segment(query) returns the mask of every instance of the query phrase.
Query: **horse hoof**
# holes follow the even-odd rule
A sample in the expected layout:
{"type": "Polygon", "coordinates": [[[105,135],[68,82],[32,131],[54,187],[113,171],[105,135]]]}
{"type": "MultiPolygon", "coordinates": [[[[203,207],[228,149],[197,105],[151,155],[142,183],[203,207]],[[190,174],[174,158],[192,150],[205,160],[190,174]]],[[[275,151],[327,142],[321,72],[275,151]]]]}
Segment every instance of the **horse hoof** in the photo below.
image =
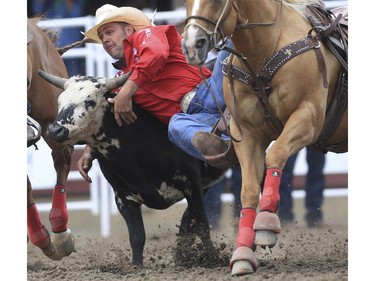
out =
{"type": "Polygon", "coordinates": [[[235,250],[233,254],[230,262],[231,274],[233,276],[240,276],[242,275],[254,273],[256,271],[258,262],[256,256],[254,252],[251,248],[244,246],[240,246],[235,250]]]}
{"type": "Polygon", "coordinates": [[[245,260],[239,260],[234,262],[232,267],[231,276],[240,276],[248,274],[251,274],[255,272],[253,267],[249,261],[245,260]]]}
{"type": "Polygon", "coordinates": [[[258,247],[259,246],[264,249],[267,247],[272,248],[274,247],[276,243],[278,238],[276,233],[272,231],[266,230],[257,230],[256,232],[255,239],[255,243],[258,247]]]}
{"type": "Polygon", "coordinates": [[[52,233],[52,241],[55,246],[57,251],[62,257],[70,255],[72,252],[76,252],[75,245],[75,240],[73,235],[72,234],[70,229],[68,229],[64,232],[58,233],[52,233]]]}
{"type": "Polygon", "coordinates": [[[61,258],[62,257],[58,257],[56,253],[56,249],[52,242],[50,240],[50,244],[46,247],[41,249],[44,255],[51,259],[52,260],[60,260],[61,258]]]}
{"type": "Polygon", "coordinates": [[[64,232],[60,233],[52,233],[51,240],[50,244],[46,248],[42,249],[43,253],[49,258],[56,261],[61,259],[66,256],[69,256],[72,252],[76,252],[75,247],[75,241],[70,229],[68,229],[64,232]]]}

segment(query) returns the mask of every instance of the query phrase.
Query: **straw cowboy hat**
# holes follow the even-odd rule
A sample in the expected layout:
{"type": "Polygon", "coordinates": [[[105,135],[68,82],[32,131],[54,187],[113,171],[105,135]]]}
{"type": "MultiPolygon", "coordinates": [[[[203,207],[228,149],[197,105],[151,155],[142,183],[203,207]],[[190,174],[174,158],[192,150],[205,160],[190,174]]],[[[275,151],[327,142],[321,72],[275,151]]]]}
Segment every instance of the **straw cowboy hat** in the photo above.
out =
{"type": "Polygon", "coordinates": [[[96,25],[84,33],[85,39],[90,39],[90,41],[94,41],[97,43],[101,43],[97,32],[98,28],[107,23],[112,22],[124,22],[129,24],[133,26],[135,30],[139,30],[147,26],[151,26],[152,25],[150,21],[147,17],[141,10],[131,7],[118,7],[108,4],[106,4],[101,7],[97,9],[95,16],[96,20],[96,25]]]}

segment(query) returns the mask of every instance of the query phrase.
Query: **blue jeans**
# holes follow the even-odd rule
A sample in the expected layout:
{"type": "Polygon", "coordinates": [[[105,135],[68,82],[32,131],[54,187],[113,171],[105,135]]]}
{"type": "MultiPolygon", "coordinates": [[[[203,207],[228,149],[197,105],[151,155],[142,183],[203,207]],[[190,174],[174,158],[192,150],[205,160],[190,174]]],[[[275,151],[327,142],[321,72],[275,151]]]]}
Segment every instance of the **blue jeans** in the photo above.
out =
{"type": "MultiPolygon", "coordinates": [[[[193,145],[191,140],[196,132],[201,131],[210,133],[213,127],[221,116],[221,113],[217,106],[217,103],[223,112],[226,107],[223,92],[223,80],[222,63],[225,58],[229,56],[229,52],[225,51],[220,51],[217,58],[211,77],[206,80],[209,87],[208,89],[204,82],[198,89],[197,92],[191,101],[186,113],[177,113],[170,119],[168,131],[169,139],[183,150],[192,156],[201,160],[205,161],[201,154],[193,145]]],[[[232,42],[228,41],[227,46],[232,48],[232,42]]],[[[229,136],[223,135],[223,139],[229,139],[229,136]]]]}
{"type": "MultiPolygon", "coordinates": [[[[312,226],[317,222],[322,220],[322,215],[321,208],[323,201],[323,193],[325,182],[323,170],[325,163],[325,154],[315,150],[307,148],[306,153],[306,159],[308,166],[308,171],[306,176],[305,187],[306,196],[305,197],[305,205],[307,212],[305,218],[308,225],[312,226]]],[[[294,219],[294,216],[292,211],[293,207],[293,203],[292,192],[293,188],[292,184],[293,178],[293,171],[298,153],[289,157],[289,158],[283,170],[283,174],[281,179],[279,191],[280,197],[280,205],[278,209],[278,214],[281,220],[290,221],[294,219]]]]}

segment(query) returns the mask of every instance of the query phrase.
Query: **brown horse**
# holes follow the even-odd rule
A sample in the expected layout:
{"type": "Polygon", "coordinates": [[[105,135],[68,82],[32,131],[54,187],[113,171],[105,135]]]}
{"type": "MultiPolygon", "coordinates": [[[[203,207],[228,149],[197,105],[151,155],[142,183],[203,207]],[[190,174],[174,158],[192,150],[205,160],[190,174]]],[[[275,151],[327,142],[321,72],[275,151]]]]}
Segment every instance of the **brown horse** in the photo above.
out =
{"type": "Polygon", "coordinates": [[[60,260],[62,257],[70,255],[74,248],[74,238],[70,230],[67,226],[68,218],[68,211],[66,205],[66,189],[65,187],[70,170],[71,158],[73,147],[56,143],[50,140],[46,135],[46,128],[55,118],[57,114],[57,100],[62,90],[55,87],[40,77],[36,72],[40,69],[44,70],[59,76],[68,78],[66,67],[60,55],[55,48],[53,42],[42,29],[37,26],[38,18],[34,18],[27,21],[27,98],[31,111],[29,115],[40,125],[41,131],[41,135],[52,150],[52,156],[57,176],[53,196],[52,208],[49,215],[49,219],[52,227],[52,235],[47,231],[42,222],[33,198],[32,188],[28,175],[27,178],[27,214],[28,236],[32,243],[42,249],[43,253],[52,260],[60,260]]]}
{"type": "MultiPolygon", "coordinates": [[[[337,153],[347,152],[348,125],[347,104],[347,59],[334,55],[324,37],[332,32],[341,31],[341,16],[336,17],[324,9],[330,20],[330,25],[325,24],[326,16],[321,17],[315,13],[313,17],[307,16],[306,12],[311,10],[307,4],[322,5],[320,0],[186,0],[187,19],[183,37],[183,49],[189,63],[199,65],[205,61],[208,51],[213,48],[225,48],[226,38],[231,38],[234,48],[222,70],[227,74],[223,82],[225,99],[232,117],[229,126],[235,150],[239,160],[242,172],[242,183],[241,200],[243,208],[241,212],[237,241],[237,247],[232,256],[230,264],[232,275],[240,275],[252,273],[257,269],[257,260],[254,251],[256,245],[263,247],[273,247],[277,241],[277,235],[281,230],[280,220],[276,214],[279,198],[279,186],[283,168],[289,156],[310,145],[325,152],[329,151],[337,153]]],[[[346,53],[346,42],[341,42],[346,53]]]]}

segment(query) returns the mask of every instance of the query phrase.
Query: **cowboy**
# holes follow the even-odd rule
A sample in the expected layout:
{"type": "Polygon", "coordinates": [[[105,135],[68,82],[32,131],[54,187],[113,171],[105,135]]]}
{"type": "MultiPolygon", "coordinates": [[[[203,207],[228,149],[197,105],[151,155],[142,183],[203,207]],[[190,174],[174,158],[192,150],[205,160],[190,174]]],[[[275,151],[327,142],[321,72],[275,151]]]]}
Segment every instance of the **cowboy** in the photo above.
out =
{"type": "MultiPolygon", "coordinates": [[[[223,94],[222,83],[223,78],[221,63],[230,53],[221,51],[212,72],[204,66],[201,70],[207,83],[203,83],[199,68],[188,64],[182,50],[181,43],[182,38],[175,26],[171,25],[154,26],[142,11],[132,7],[118,7],[106,4],[96,10],[96,25],[84,33],[86,40],[101,44],[107,53],[113,58],[118,60],[112,65],[120,71],[115,75],[117,76],[132,72],[128,80],[119,90],[116,96],[107,100],[114,105],[114,116],[119,126],[135,122],[137,117],[132,110],[133,101],[165,123],[169,124],[168,131],[169,139],[189,154],[204,161],[206,156],[213,156],[221,154],[227,150],[229,142],[228,136],[223,136],[223,139],[214,134],[210,133],[213,127],[221,117],[221,112],[226,108],[223,94]],[[215,94],[215,100],[211,95],[210,90],[215,94]],[[204,84],[209,84],[209,90],[204,84]]],[[[79,162],[83,171],[88,170],[84,166],[85,159],[91,161],[88,147],[79,162]]],[[[224,165],[233,166],[234,165],[224,158],[224,165]]],[[[212,165],[218,164],[222,166],[223,161],[221,158],[217,163],[213,162],[212,165]]]]}

